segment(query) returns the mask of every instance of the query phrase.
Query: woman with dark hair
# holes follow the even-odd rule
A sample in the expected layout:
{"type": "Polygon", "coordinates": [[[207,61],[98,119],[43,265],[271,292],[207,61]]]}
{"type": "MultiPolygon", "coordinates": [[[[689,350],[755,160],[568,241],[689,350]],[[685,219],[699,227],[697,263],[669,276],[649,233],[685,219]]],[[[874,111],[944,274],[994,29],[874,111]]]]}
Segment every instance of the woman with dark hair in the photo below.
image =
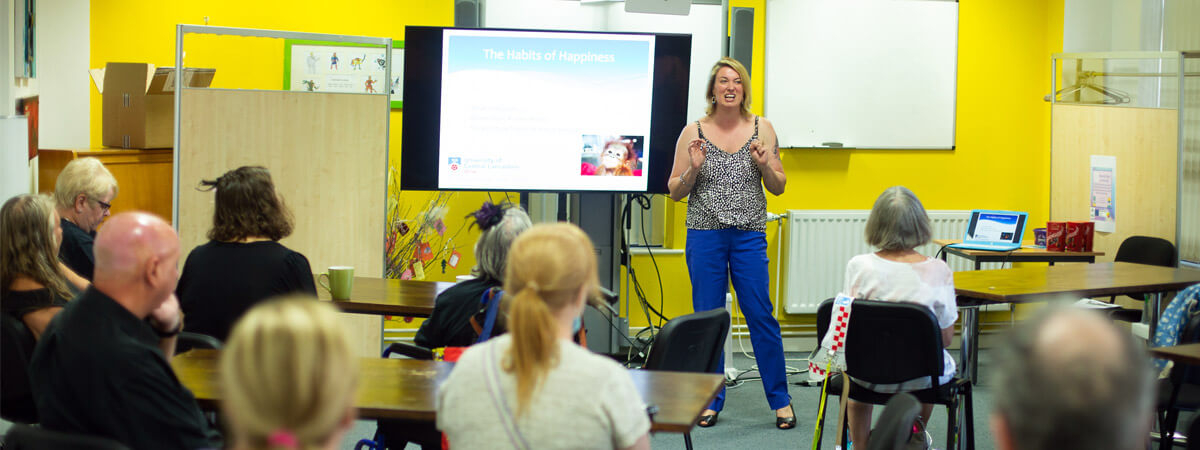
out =
{"type": "Polygon", "coordinates": [[[245,166],[226,173],[215,180],[202,180],[201,185],[217,192],[212,227],[208,233],[209,242],[192,249],[185,263],[176,291],[181,307],[187,318],[187,330],[212,336],[224,342],[233,325],[248,309],[266,298],[296,292],[317,296],[310,265],[306,257],[279,244],[279,240],[291,234],[293,227],[291,214],[275,190],[270,174],[266,168],[245,166]]]}

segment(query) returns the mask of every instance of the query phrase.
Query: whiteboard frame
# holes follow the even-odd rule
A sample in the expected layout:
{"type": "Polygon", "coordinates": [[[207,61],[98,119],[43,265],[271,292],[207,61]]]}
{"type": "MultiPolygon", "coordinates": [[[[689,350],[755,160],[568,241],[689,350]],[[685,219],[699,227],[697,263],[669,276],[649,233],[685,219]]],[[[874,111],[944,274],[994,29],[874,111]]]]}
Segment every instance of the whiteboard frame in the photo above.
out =
{"type": "MultiPolygon", "coordinates": [[[[841,145],[822,145],[826,143],[808,142],[780,133],[780,148],[841,150],[848,149],[893,150],[955,150],[957,141],[957,85],[958,79],[961,12],[958,0],[875,0],[868,1],[851,2],[855,8],[866,8],[876,3],[880,4],[915,3],[945,3],[954,5],[954,40],[953,47],[954,57],[953,70],[949,73],[952,92],[947,102],[950,109],[949,118],[949,145],[867,145],[861,142],[837,142],[841,145]]],[[[788,126],[787,121],[781,122],[779,117],[771,117],[772,100],[779,103],[782,97],[771,95],[773,81],[777,82],[781,75],[772,71],[772,63],[780,60],[778,50],[772,52],[772,29],[779,29],[780,18],[779,7],[772,11],[771,7],[786,3],[793,7],[801,3],[796,0],[767,0],[766,47],[764,78],[764,113],[774,121],[777,129],[788,126]]],[[[830,139],[843,138],[838,136],[829,136],[830,139]]],[[[856,55],[846,54],[847,59],[856,55]]],[[[942,140],[940,136],[934,140],[942,140]]]]}

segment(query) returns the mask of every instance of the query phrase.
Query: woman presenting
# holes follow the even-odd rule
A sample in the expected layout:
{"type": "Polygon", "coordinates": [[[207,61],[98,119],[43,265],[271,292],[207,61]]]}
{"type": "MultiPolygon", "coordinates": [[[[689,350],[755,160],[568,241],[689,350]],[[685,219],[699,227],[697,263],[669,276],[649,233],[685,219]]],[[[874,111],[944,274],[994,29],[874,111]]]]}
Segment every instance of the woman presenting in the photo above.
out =
{"type": "MultiPolygon", "coordinates": [[[[672,199],[678,201],[688,196],[686,259],[693,290],[693,305],[696,312],[722,308],[730,278],[747,323],[768,403],[776,413],[778,429],[794,429],[796,421],[788,393],[781,334],[768,294],[768,276],[765,233],[766,203],[764,188],[777,196],[783,193],[787,180],[779,157],[777,138],[770,122],[749,112],[749,77],[742,63],[730,58],[723,58],[713,66],[708,83],[706,116],[684,127],[677,143],[674,165],[668,184],[672,199]]],[[[723,389],[697,423],[703,427],[714,426],[724,402],[723,389]]]]}

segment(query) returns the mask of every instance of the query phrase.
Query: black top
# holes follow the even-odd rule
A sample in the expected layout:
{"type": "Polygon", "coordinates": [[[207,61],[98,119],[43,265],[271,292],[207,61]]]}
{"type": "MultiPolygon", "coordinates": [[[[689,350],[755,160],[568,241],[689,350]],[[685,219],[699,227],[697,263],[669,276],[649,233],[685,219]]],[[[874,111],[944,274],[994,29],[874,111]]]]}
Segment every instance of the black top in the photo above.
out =
{"type": "Polygon", "coordinates": [[[17,318],[23,320],[25,315],[38,310],[51,307],[65,307],[69,299],[53,294],[47,287],[33,290],[4,290],[0,296],[0,310],[17,318]]]}
{"type": "Polygon", "coordinates": [[[64,218],[60,219],[62,231],[62,242],[60,247],[59,258],[68,267],[79,275],[88,280],[92,280],[94,271],[94,261],[93,246],[96,233],[86,231],[64,218]]]}
{"type": "Polygon", "coordinates": [[[185,325],[186,331],[206,334],[225,341],[234,323],[249,309],[260,301],[279,295],[297,292],[317,296],[312,271],[306,257],[276,242],[266,241],[247,243],[231,243],[211,241],[192,250],[185,263],[176,292],[186,319],[185,325]]]}
{"type": "Polygon", "coordinates": [[[65,432],[98,435],[116,440],[134,449],[190,449],[214,447],[216,435],[209,429],[192,393],[181,384],[157,345],[159,340],[151,326],[93,286],[71,302],[50,324],[36,346],[30,365],[31,380],[42,427],[65,432]]]}
{"type": "Polygon", "coordinates": [[[481,307],[480,299],[483,293],[493,287],[500,287],[502,283],[489,279],[477,278],[456,284],[437,296],[431,316],[423,322],[413,339],[416,345],[430,349],[451,346],[471,346],[478,337],[469,322],[470,317],[479,312],[481,307]]]}

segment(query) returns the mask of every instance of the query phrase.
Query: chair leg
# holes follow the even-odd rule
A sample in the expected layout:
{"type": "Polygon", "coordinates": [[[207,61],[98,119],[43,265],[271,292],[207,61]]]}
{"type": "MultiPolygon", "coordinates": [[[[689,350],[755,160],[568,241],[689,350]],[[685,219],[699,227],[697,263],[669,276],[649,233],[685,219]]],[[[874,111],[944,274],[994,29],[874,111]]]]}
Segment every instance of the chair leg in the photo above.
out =
{"type": "Polygon", "coordinates": [[[690,432],[685,432],[683,438],[684,436],[685,448],[688,450],[693,450],[693,448],[692,441],[690,436],[690,432]]]}
{"type": "Polygon", "coordinates": [[[963,425],[964,432],[961,437],[966,439],[966,444],[967,450],[975,450],[974,420],[973,411],[973,390],[971,385],[968,384],[964,387],[965,391],[965,405],[963,406],[965,410],[965,422],[963,425]]]}
{"type": "Polygon", "coordinates": [[[1173,384],[1171,394],[1168,400],[1165,417],[1160,423],[1160,450],[1170,450],[1173,444],[1174,433],[1177,423],[1179,411],[1175,406],[1183,384],[1173,384]]]}
{"type": "Polygon", "coordinates": [[[1172,448],[1173,444],[1174,432],[1176,428],[1179,413],[1178,409],[1173,408],[1167,411],[1167,415],[1162,427],[1160,427],[1160,450],[1168,450],[1172,448]]]}
{"type": "Polygon", "coordinates": [[[956,439],[959,430],[958,417],[957,398],[954,398],[946,405],[948,417],[947,428],[947,450],[959,450],[958,443],[956,439]]]}

